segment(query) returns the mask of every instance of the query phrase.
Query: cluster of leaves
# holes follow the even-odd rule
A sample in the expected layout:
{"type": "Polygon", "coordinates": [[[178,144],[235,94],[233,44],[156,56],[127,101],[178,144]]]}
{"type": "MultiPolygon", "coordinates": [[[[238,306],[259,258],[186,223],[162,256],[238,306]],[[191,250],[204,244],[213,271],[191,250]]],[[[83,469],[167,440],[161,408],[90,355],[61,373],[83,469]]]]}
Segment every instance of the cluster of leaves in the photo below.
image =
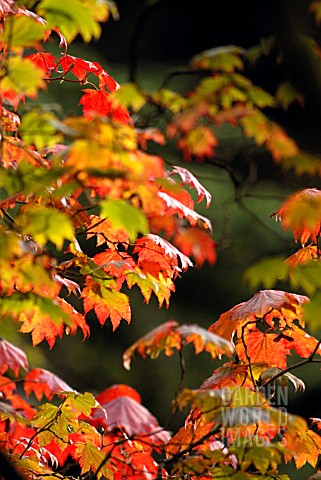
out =
{"type": "MultiPolygon", "coordinates": [[[[0,0],[1,39],[0,106],[1,147],[0,187],[0,312],[3,319],[18,321],[21,332],[31,333],[34,346],[46,339],[51,348],[59,336],[81,330],[85,339],[90,333],[88,313],[94,314],[102,326],[108,319],[115,330],[121,321],[131,322],[130,299],[123,290],[137,286],[147,304],[154,293],[160,305],[168,305],[178,275],[194,264],[215,263],[216,253],[209,220],[195,211],[195,203],[205,200],[208,207],[212,196],[186,168],[176,166],[167,172],[163,157],[149,153],[149,144],[173,142],[182,153],[185,160],[215,158],[215,148],[219,145],[216,130],[226,124],[243,132],[250,144],[266,148],[276,162],[299,173],[319,173],[319,161],[303,153],[281,127],[268,118],[266,109],[303,100],[289,84],[282,84],[274,96],[258,88],[242,73],[248,52],[236,47],[210,50],[192,59],[191,68],[201,76],[200,82],[186,95],[163,88],[153,93],[144,92],[133,83],[120,87],[99,63],[68,55],[68,45],[79,35],[87,42],[100,36],[100,23],[117,14],[114,3],[95,0],[44,0],[23,4],[11,0],[0,0]],[[35,106],[33,100],[54,81],[79,83],[83,115],[61,118],[45,106],[35,106]],[[154,110],[166,118],[165,130],[152,123],[154,110]],[[59,58],[49,50],[56,37],[61,51],[59,58]],[[136,127],[150,118],[150,129],[136,127]],[[131,113],[135,112],[138,124],[132,122],[131,113]]],[[[229,358],[198,390],[181,390],[174,401],[174,410],[192,405],[184,426],[174,436],[159,426],[155,417],[143,407],[138,392],[125,385],[114,385],[97,396],[76,391],[52,373],[38,368],[30,370],[25,353],[5,340],[0,340],[0,447],[24,478],[150,479],[155,478],[288,479],[287,475],[278,474],[279,464],[293,460],[297,469],[308,463],[315,467],[321,450],[320,419],[313,419],[312,424],[279,408],[274,401],[290,380],[295,389],[304,389],[304,383],[290,372],[303,364],[320,362],[320,342],[305,331],[305,321],[316,331],[319,326],[317,311],[320,302],[319,245],[321,218],[320,190],[310,189],[292,195],[276,212],[285,230],[292,229],[296,240],[313,241],[287,259],[265,260],[267,265],[253,266],[246,276],[254,286],[262,281],[266,288],[224,314],[207,330],[193,324],[183,326],[171,320],[150,332],[125,351],[123,361],[128,370],[134,353],[155,358],[163,351],[167,356],[193,343],[196,354],[205,351],[213,358],[229,358]],[[271,289],[282,277],[311,297],[271,289]],[[303,359],[298,364],[288,364],[293,351],[303,359]],[[25,397],[32,397],[37,406],[31,406],[25,397]]],[[[313,3],[316,14],[319,2],[313,3]]]]}

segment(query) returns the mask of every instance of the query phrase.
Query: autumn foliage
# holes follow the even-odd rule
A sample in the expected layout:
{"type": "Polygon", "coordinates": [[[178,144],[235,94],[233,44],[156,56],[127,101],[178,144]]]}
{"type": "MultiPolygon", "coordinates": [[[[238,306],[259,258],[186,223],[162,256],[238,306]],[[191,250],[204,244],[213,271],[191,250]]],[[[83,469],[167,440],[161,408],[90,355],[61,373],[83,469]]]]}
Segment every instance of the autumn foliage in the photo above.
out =
{"type": "MultiPolygon", "coordinates": [[[[175,290],[175,279],[190,268],[215,264],[217,253],[210,220],[196,211],[199,203],[210,206],[211,195],[190,171],[182,166],[168,167],[162,155],[151,153],[150,144],[159,148],[171,142],[186,162],[214,158],[220,145],[216,130],[223,125],[240,130],[246,141],[268,153],[279,168],[310,175],[319,174],[319,159],[306,155],[284,129],[265,114],[267,108],[287,108],[291,102],[303,102],[299,94],[285,82],[274,95],[253,84],[244,72],[248,52],[234,46],[206,51],[193,58],[188,68],[202,73],[194,88],[184,95],[166,87],[147,93],[133,82],[120,86],[102,64],[68,54],[69,44],[77,37],[87,42],[100,37],[101,23],[117,13],[116,4],[95,0],[43,0],[24,4],[10,0],[0,0],[1,31],[0,112],[1,144],[0,188],[0,310],[3,321],[16,323],[19,332],[31,334],[33,347],[44,341],[52,348],[62,336],[81,332],[84,340],[90,335],[89,312],[101,326],[110,321],[113,331],[123,322],[131,323],[130,289],[138,290],[147,304],[155,296],[160,307],[167,307],[175,290]],[[35,100],[54,83],[74,82],[79,88],[81,114],[64,118],[35,100]],[[150,124],[144,129],[138,125],[147,110],[167,119],[165,127],[150,114],[150,124]]],[[[307,463],[316,468],[321,448],[321,419],[307,421],[286,411],[276,400],[291,383],[295,390],[304,390],[304,382],[291,372],[304,364],[321,362],[320,340],[315,337],[320,326],[321,272],[320,261],[321,190],[309,187],[289,196],[276,212],[271,212],[302,246],[290,257],[265,259],[245,272],[245,278],[252,287],[264,286],[253,297],[223,313],[207,330],[194,323],[182,324],[170,319],[130,345],[123,354],[123,365],[129,371],[134,355],[153,358],[178,352],[181,360],[185,346],[192,345],[196,355],[204,352],[212,359],[222,359],[222,363],[198,389],[179,389],[173,403],[173,411],[189,408],[185,424],[176,432],[169,432],[142,404],[139,392],[124,384],[111,385],[97,396],[77,391],[53,373],[42,368],[30,368],[25,353],[2,337],[0,341],[0,444],[3,466],[8,459],[16,475],[26,479],[154,479],[167,478],[274,479],[285,480],[289,477],[278,469],[292,461],[298,470],[307,463]],[[287,282],[295,293],[273,289],[279,281],[287,282]],[[294,355],[301,357],[295,364],[291,360],[294,355]]],[[[310,14],[320,17],[320,1],[311,4],[310,14]]],[[[7,468],[0,466],[0,477],[9,480],[7,468]]]]}

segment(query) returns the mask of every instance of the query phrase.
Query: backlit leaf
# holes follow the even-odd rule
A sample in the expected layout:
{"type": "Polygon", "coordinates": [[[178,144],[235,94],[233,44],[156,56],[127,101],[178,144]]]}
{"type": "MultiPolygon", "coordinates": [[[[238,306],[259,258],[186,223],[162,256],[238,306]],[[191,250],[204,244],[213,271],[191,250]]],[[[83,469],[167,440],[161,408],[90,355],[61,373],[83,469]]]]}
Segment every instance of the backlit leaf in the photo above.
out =
{"type": "Polygon", "coordinates": [[[232,338],[236,331],[239,338],[242,332],[242,328],[248,321],[252,326],[256,321],[263,318],[268,322],[273,322],[276,318],[282,324],[287,325],[287,323],[291,324],[297,318],[301,323],[303,319],[303,305],[309,301],[308,297],[304,296],[277,290],[263,290],[255,294],[251,299],[246,302],[240,303],[221,315],[217,322],[216,322],[209,327],[209,330],[228,339],[232,338]]]}
{"type": "Polygon", "coordinates": [[[24,47],[35,47],[37,43],[42,39],[46,28],[45,25],[37,21],[33,18],[26,16],[11,16],[7,18],[5,25],[4,34],[0,39],[5,41],[8,49],[12,49],[24,47]]]}
{"type": "Polygon", "coordinates": [[[104,287],[104,286],[91,280],[87,280],[86,285],[82,292],[82,296],[84,305],[84,312],[86,314],[93,309],[100,324],[104,325],[107,319],[110,318],[114,331],[119,325],[121,320],[123,319],[130,323],[131,317],[131,311],[128,297],[124,294],[114,289],[104,287]]]}
{"type": "Polygon", "coordinates": [[[75,455],[76,459],[78,459],[81,469],[82,474],[85,474],[89,472],[96,472],[99,467],[99,472],[97,472],[97,480],[103,476],[108,479],[113,479],[113,474],[110,466],[110,462],[105,461],[107,453],[103,451],[97,446],[87,443],[81,443],[77,445],[75,455]]]}
{"type": "Polygon", "coordinates": [[[49,147],[58,143],[62,142],[63,138],[61,134],[57,133],[57,130],[54,124],[57,120],[56,116],[51,112],[42,112],[38,110],[33,110],[26,113],[22,118],[20,129],[23,140],[28,144],[34,145],[36,149],[41,150],[42,148],[49,147]]]}
{"type": "Polygon", "coordinates": [[[137,112],[145,105],[147,100],[145,94],[138,88],[137,84],[133,83],[125,83],[127,84],[122,84],[120,89],[115,93],[115,97],[119,100],[122,105],[127,108],[131,108],[133,112],[137,112]]]}
{"type": "Polygon", "coordinates": [[[65,391],[73,391],[72,387],[71,387],[60,378],[56,375],[49,371],[45,369],[39,368],[34,368],[25,376],[24,381],[24,389],[27,396],[30,396],[32,392],[38,400],[41,400],[44,395],[50,400],[52,399],[54,395],[65,391]]]}
{"type": "Polygon", "coordinates": [[[21,224],[24,235],[30,235],[34,240],[44,246],[49,241],[56,245],[57,249],[62,250],[65,240],[72,240],[74,235],[74,230],[70,220],[65,213],[53,209],[38,205],[33,205],[32,207],[26,208],[18,220],[21,224]]]}
{"type": "Polygon", "coordinates": [[[180,219],[186,218],[192,226],[199,224],[210,231],[212,231],[212,226],[210,220],[191,209],[187,207],[181,202],[172,196],[164,192],[158,192],[158,196],[163,200],[165,205],[167,208],[165,214],[168,215],[172,215],[176,213],[180,219]]]}
{"type": "Polygon", "coordinates": [[[109,220],[115,229],[122,229],[128,232],[131,241],[134,242],[140,232],[144,234],[148,232],[148,224],[145,216],[142,211],[132,205],[124,200],[120,199],[120,200],[109,199],[101,202],[101,215],[109,220]]]}
{"type": "Polygon", "coordinates": [[[201,267],[206,261],[211,265],[216,264],[216,244],[211,235],[206,231],[195,227],[193,228],[185,228],[178,231],[174,236],[173,240],[182,253],[189,257],[193,257],[197,267],[201,267]]]}
{"type": "Polygon", "coordinates": [[[270,257],[262,259],[252,265],[248,267],[243,275],[244,280],[249,283],[252,288],[256,288],[260,285],[263,285],[266,289],[270,289],[275,286],[278,282],[286,279],[288,275],[289,270],[289,266],[286,262],[286,257],[280,256],[270,257]]]}
{"type": "Polygon", "coordinates": [[[243,61],[242,57],[245,52],[242,48],[232,45],[222,47],[218,47],[207,50],[196,56],[192,58],[191,65],[195,68],[199,68],[210,69],[214,71],[221,71],[225,72],[230,73],[236,70],[243,70],[243,61]]]}
{"type": "Polygon", "coordinates": [[[205,158],[211,158],[214,156],[215,148],[218,144],[218,141],[211,129],[205,126],[199,126],[195,127],[183,136],[178,142],[178,148],[182,150],[185,160],[190,160],[193,156],[201,160],[205,158]]]}
{"type": "Polygon", "coordinates": [[[204,187],[200,183],[193,174],[186,169],[175,165],[170,173],[171,176],[177,174],[180,176],[182,181],[182,185],[188,185],[196,190],[198,197],[198,203],[202,201],[205,196],[206,199],[206,204],[208,208],[211,203],[212,198],[209,191],[204,187]]]}
{"type": "Polygon", "coordinates": [[[315,243],[316,241],[316,236],[320,233],[321,219],[321,191],[315,188],[309,188],[298,192],[296,192],[288,197],[277,212],[272,215],[277,215],[277,219],[281,219],[283,230],[292,230],[292,231],[296,240],[300,239],[302,246],[306,243],[310,236],[315,243]]]}
{"type": "Polygon", "coordinates": [[[154,329],[141,338],[125,351],[123,355],[123,364],[125,368],[129,370],[132,357],[136,351],[144,358],[148,356],[155,359],[162,351],[169,356],[173,354],[173,349],[181,350],[182,346],[192,343],[195,349],[195,353],[198,354],[203,351],[207,351],[213,358],[223,355],[231,356],[234,351],[234,347],[232,343],[227,341],[223,338],[211,333],[197,325],[178,325],[177,322],[171,320],[154,329]]]}
{"type": "Polygon", "coordinates": [[[131,119],[127,110],[122,105],[117,103],[115,99],[106,91],[102,87],[98,90],[94,89],[83,89],[84,94],[79,101],[79,105],[83,105],[83,111],[86,118],[92,118],[96,116],[109,117],[116,121],[126,124],[131,123],[131,119]]]}
{"type": "Polygon", "coordinates": [[[289,343],[285,338],[280,338],[278,334],[272,333],[266,334],[256,329],[249,332],[248,334],[244,335],[244,341],[246,345],[246,354],[244,348],[243,341],[239,340],[236,346],[236,350],[240,359],[246,362],[247,360],[247,354],[251,359],[251,361],[259,363],[262,362],[270,366],[275,366],[284,369],[287,367],[286,356],[291,354],[290,351],[289,343]]]}
{"type": "Polygon", "coordinates": [[[9,58],[7,69],[7,74],[3,76],[0,82],[0,92],[1,98],[7,98],[10,103],[16,108],[19,102],[24,95],[33,98],[37,97],[38,90],[45,87],[45,83],[43,79],[43,72],[39,68],[38,69],[30,59],[26,58],[22,59],[17,56],[9,58]]]}
{"type": "Polygon", "coordinates": [[[101,28],[99,24],[95,19],[89,5],[79,0],[68,0],[68,2],[62,2],[58,0],[41,0],[37,7],[37,13],[45,18],[49,28],[59,27],[62,33],[66,38],[67,42],[71,42],[79,34],[81,35],[85,42],[89,42],[92,38],[97,39],[99,38],[101,32],[101,28]]]}

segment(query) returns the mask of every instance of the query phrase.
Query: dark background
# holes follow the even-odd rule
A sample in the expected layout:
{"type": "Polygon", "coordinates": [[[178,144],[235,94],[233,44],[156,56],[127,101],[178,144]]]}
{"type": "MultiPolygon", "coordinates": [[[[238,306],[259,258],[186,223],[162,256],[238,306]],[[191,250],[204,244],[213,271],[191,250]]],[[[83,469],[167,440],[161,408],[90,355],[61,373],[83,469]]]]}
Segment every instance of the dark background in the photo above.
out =
{"type": "MultiPolygon", "coordinates": [[[[243,281],[242,276],[247,267],[260,258],[280,253],[292,254],[298,247],[290,236],[269,215],[278,209],[286,195],[295,189],[320,186],[319,179],[305,177],[297,178],[280,170],[266,153],[258,152],[256,158],[258,173],[249,195],[242,196],[226,170],[210,164],[191,164],[187,166],[212,193],[213,199],[211,207],[207,210],[201,205],[198,211],[211,219],[218,248],[217,265],[191,269],[177,281],[177,291],[172,295],[170,308],[159,310],[155,299],[148,305],[144,304],[139,292],[131,291],[133,318],[130,326],[124,323],[113,333],[108,323],[101,329],[93,315],[90,319],[91,335],[83,344],[79,335],[58,340],[51,352],[45,344],[37,355],[29,346],[30,357],[35,366],[43,366],[52,370],[73,387],[82,391],[88,390],[98,393],[114,383],[126,383],[136,388],[142,396],[143,402],[159,420],[162,425],[166,425],[171,411],[171,405],[180,377],[179,359],[177,353],[170,358],[162,356],[155,360],[134,359],[131,372],[127,372],[122,366],[121,358],[123,351],[142,335],[162,322],[172,318],[181,323],[196,323],[207,328],[225,311],[238,303],[249,299],[255,292],[243,281]]],[[[318,42],[321,34],[315,27],[313,17],[307,13],[308,1],[243,1],[231,0],[206,2],[198,1],[189,5],[187,1],[174,0],[145,3],[137,0],[118,0],[120,17],[119,21],[111,20],[104,26],[100,42],[87,46],[77,41],[68,52],[90,60],[97,60],[121,83],[134,79],[145,88],[152,90],[160,86],[166,73],[185,66],[193,55],[210,48],[232,44],[247,48],[254,47],[266,36],[275,35],[283,57],[282,65],[277,65],[267,58],[254,68],[250,68],[247,73],[252,80],[273,93],[277,84],[289,76],[306,97],[305,107],[294,106],[284,113],[269,111],[270,116],[280,122],[308,152],[320,153],[321,76],[318,64],[307,53],[302,35],[310,35],[318,42]]],[[[307,382],[307,393],[291,393],[289,411],[307,417],[320,417],[319,395],[320,368],[307,366],[294,373],[307,382]]],[[[213,362],[206,353],[194,358],[192,346],[185,351],[186,363],[185,387],[197,388],[221,362],[217,360],[213,362]]],[[[242,176],[246,175],[243,154],[243,139],[238,133],[222,130],[220,140],[233,151],[232,166],[242,176]]],[[[67,112],[76,112],[80,92],[66,84],[64,92],[59,87],[59,99],[54,89],[51,93],[53,102],[60,100],[67,112]]],[[[169,163],[180,164],[181,158],[179,152],[169,149],[162,154],[169,163]]],[[[170,427],[175,429],[182,424],[183,416],[178,415],[170,427]]],[[[189,78],[180,77],[179,88],[188,87],[189,78]]],[[[289,291],[287,285],[281,284],[274,287],[289,291]]]]}

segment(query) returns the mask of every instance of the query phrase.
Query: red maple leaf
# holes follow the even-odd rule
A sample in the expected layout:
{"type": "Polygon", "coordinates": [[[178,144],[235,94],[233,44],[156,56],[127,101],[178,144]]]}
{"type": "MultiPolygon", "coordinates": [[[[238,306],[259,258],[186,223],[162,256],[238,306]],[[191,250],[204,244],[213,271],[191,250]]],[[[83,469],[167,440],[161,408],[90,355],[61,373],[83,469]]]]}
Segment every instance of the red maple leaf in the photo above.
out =
{"type": "Polygon", "coordinates": [[[63,69],[64,73],[71,72],[77,77],[80,81],[85,82],[88,74],[93,74],[99,78],[99,87],[105,87],[111,92],[116,91],[119,87],[118,83],[104,70],[98,62],[92,62],[84,60],[84,59],[69,55],[66,54],[59,62],[59,64],[63,69]]]}
{"type": "Polygon", "coordinates": [[[127,110],[121,105],[115,102],[115,101],[107,91],[102,87],[98,90],[94,89],[83,89],[84,94],[79,101],[79,105],[83,105],[84,116],[89,119],[95,117],[95,116],[110,117],[114,120],[125,124],[128,123],[132,123],[132,121],[127,110]]]}
{"type": "Polygon", "coordinates": [[[52,72],[57,68],[56,59],[51,53],[42,52],[38,52],[25,57],[27,58],[33,62],[37,67],[45,72],[45,78],[49,78],[52,72]]]}
{"type": "Polygon", "coordinates": [[[34,394],[39,401],[45,395],[50,401],[54,395],[66,391],[76,391],[66,383],[60,378],[56,375],[49,371],[45,369],[39,368],[34,368],[27,374],[24,380],[24,389],[27,396],[30,396],[31,393],[35,393],[34,394]]]}
{"type": "Polygon", "coordinates": [[[111,401],[118,397],[125,396],[131,397],[139,403],[141,403],[141,396],[134,388],[129,386],[125,384],[116,384],[106,389],[95,397],[98,402],[102,405],[111,401]]]}

